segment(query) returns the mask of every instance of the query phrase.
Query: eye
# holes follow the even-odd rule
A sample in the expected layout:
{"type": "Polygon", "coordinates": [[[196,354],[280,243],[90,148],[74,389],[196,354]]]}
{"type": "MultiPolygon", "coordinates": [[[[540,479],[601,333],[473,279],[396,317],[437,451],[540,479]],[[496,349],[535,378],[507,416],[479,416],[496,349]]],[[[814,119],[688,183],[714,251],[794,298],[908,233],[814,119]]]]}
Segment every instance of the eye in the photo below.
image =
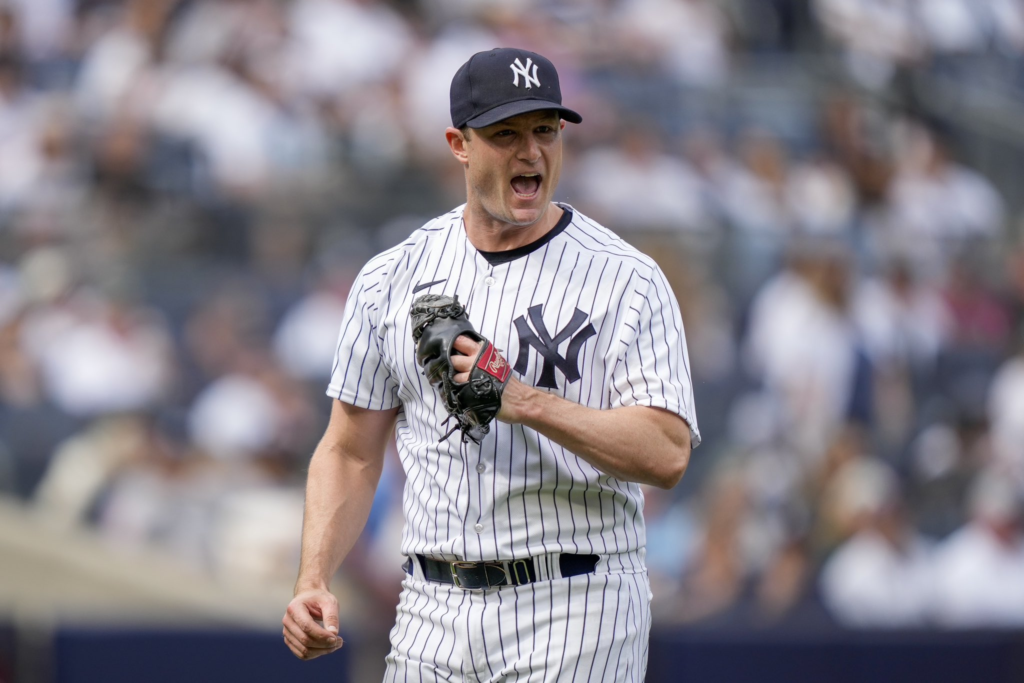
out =
{"type": "Polygon", "coordinates": [[[514,135],[514,131],[510,129],[503,129],[495,132],[495,137],[508,137],[514,135]]]}

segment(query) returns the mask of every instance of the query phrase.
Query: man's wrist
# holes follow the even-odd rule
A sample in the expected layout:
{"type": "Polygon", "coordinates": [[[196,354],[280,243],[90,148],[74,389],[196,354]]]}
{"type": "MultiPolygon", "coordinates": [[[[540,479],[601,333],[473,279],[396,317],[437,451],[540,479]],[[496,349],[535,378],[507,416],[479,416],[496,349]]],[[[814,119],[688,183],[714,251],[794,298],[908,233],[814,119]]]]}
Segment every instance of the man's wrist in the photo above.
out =
{"type": "Polygon", "coordinates": [[[510,382],[503,397],[502,414],[499,414],[499,419],[515,424],[522,424],[528,426],[535,422],[539,415],[543,412],[546,401],[551,395],[514,380],[514,384],[510,382]]]}
{"type": "Polygon", "coordinates": [[[298,595],[302,593],[314,591],[330,591],[329,583],[320,579],[309,579],[301,577],[295,584],[293,595],[298,595]]]}

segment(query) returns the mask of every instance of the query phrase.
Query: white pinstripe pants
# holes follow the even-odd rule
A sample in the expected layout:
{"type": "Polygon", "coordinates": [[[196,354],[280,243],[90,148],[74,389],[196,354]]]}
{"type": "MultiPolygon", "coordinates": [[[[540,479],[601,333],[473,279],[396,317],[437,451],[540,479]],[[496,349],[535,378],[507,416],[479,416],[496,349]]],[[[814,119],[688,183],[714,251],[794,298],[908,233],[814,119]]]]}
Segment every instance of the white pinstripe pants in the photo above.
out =
{"type": "Polygon", "coordinates": [[[450,585],[423,581],[418,572],[404,581],[384,679],[385,683],[449,681],[453,683],[631,682],[642,683],[646,671],[650,621],[650,591],[647,573],[601,573],[602,562],[597,573],[538,581],[522,586],[468,592],[450,585]]]}

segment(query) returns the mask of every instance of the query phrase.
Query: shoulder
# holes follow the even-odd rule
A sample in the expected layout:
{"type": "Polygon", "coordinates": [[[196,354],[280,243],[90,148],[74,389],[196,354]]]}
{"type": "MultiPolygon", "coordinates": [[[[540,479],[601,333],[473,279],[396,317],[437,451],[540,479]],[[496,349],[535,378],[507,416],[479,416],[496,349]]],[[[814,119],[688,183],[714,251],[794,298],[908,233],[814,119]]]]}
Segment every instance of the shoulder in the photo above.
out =
{"type": "Polygon", "coordinates": [[[648,279],[660,270],[653,258],[642,252],[613,231],[567,204],[561,206],[572,211],[572,218],[564,233],[567,241],[574,245],[581,251],[597,257],[618,261],[633,268],[640,275],[648,279]]]}

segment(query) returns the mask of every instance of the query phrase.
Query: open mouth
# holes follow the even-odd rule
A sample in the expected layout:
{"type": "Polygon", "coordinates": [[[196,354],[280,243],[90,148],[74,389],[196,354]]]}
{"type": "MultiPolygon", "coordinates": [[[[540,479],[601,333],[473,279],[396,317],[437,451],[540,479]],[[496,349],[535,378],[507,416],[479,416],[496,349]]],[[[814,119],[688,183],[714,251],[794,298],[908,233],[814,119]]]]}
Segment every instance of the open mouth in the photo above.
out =
{"type": "Polygon", "coordinates": [[[538,194],[542,179],[540,174],[531,173],[514,176],[511,181],[511,186],[517,198],[528,200],[535,198],[538,194]]]}

